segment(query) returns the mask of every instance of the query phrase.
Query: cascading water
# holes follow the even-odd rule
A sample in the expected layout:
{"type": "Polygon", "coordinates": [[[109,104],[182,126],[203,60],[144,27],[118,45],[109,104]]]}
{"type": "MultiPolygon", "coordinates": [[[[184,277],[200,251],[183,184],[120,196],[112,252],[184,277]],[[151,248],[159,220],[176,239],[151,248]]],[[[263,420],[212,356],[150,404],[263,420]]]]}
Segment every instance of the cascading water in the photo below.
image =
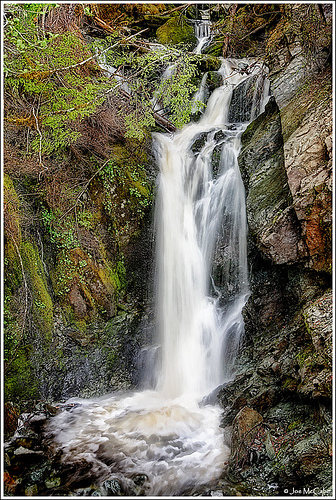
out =
{"type": "Polygon", "coordinates": [[[196,54],[200,54],[207,43],[209,42],[210,38],[210,30],[211,26],[210,21],[203,21],[201,22],[197,21],[195,25],[195,35],[198,40],[198,44],[195,49],[194,51],[196,54]]]}
{"type": "MultiPolygon", "coordinates": [[[[243,328],[242,310],[249,292],[248,283],[244,189],[237,162],[240,146],[240,137],[247,124],[231,119],[230,103],[238,87],[245,89],[248,79],[258,78],[256,64],[250,74],[239,70],[237,61],[224,59],[220,71],[223,77],[223,85],[214,91],[199,122],[189,124],[174,135],[155,134],[154,145],[160,170],[158,194],[156,207],[158,288],[157,295],[157,311],[159,338],[162,352],[154,389],[123,395],[110,395],[92,400],[72,399],[72,411],[64,411],[50,421],[50,429],[58,446],[63,450],[63,460],[79,464],[84,460],[92,466],[90,474],[100,486],[106,479],[117,478],[125,493],[132,491],[134,476],[141,474],[145,479],[146,495],[177,495],[189,488],[208,483],[219,477],[229,453],[220,428],[220,409],[214,406],[199,404],[207,394],[232,375],[232,368],[243,328]],[[220,242],[224,258],[220,292],[212,277],[212,256],[220,242]],[[215,170],[212,163],[215,153],[219,156],[215,170]],[[218,234],[223,236],[219,243],[218,234]]],[[[249,117],[264,108],[262,103],[255,112],[255,103],[250,102],[249,117]]]]}

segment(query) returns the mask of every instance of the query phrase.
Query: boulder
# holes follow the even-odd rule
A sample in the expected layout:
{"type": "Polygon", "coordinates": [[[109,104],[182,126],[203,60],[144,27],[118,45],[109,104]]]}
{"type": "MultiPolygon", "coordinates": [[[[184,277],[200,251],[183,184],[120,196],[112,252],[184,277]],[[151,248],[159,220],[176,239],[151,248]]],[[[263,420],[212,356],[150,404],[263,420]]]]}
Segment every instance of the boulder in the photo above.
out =
{"type": "Polygon", "coordinates": [[[248,444],[253,438],[257,428],[264,418],[257,412],[245,405],[239,412],[233,420],[231,447],[233,452],[230,458],[231,465],[234,465],[243,460],[247,450],[248,444]]]}
{"type": "Polygon", "coordinates": [[[238,160],[247,194],[246,205],[249,233],[254,245],[268,258],[276,264],[292,263],[304,258],[306,254],[305,245],[301,238],[297,217],[293,209],[291,196],[284,164],[283,145],[280,116],[278,107],[274,99],[270,99],[264,112],[256,120],[251,123],[242,136],[242,149],[238,160]]]}

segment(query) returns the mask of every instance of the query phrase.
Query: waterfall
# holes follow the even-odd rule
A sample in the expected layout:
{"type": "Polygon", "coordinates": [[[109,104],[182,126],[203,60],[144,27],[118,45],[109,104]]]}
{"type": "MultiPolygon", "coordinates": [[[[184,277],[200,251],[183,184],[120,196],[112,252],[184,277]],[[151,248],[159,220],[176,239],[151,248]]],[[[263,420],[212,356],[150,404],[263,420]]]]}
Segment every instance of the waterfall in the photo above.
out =
{"type": "Polygon", "coordinates": [[[205,73],[202,78],[200,85],[198,89],[195,93],[193,97],[193,100],[192,113],[197,113],[199,110],[198,103],[203,103],[204,105],[204,99],[206,87],[206,81],[209,73],[205,73]]]}
{"type": "Polygon", "coordinates": [[[261,72],[247,60],[240,67],[237,60],[222,60],[220,72],[224,84],[213,92],[198,123],[190,123],[173,135],[156,133],[153,138],[154,148],[160,171],[156,207],[157,249],[157,316],[158,346],[146,353],[146,359],[153,362],[152,370],[147,367],[148,378],[153,378],[154,388],[126,394],[111,394],[101,398],[89,399],[73,398],[67,403],[66,409],[50,421],[49,429],[66,462],[75,463],[78,470],[85,463],[103,493],[105,480],[117,481],[123,491],[133,491],[136,486],[133,480],[139,474],[145,478],[144,486],[147,495],[175,496],[216,479],[221,475],[230,451],[225,444],[220,426],[221,410],[217,407],[201,403],[207,394],[233,375],[235,359],[243,330],[242,309],[249,294],[246,239],[245,193],[237,162],[240,146],[240,138],[250,118],[263,109],[267,95],[263,92],[251,92],[261,72]],[[221,277],[214,275],[213,256],[220,254],[221,277]],[[235,102],[239,103],[244,120],[240,119],[231,107],[235,102]],[[247,91],[252,98],[243,98],[247,91]]]}
{"type": "Polygon", "coordinates": [[[242,308],[248,296],[248,279],[246,237],[245,193],[237,161],[240,148],[240,137],[247,123],[229,123],[230,105],[234,89],[250,77],[236,70],[238,64],[233,60],[223,60],[220,72],[225,83],[214,92],[209,100],[206,110],[199,122],[187,125],[173,136],[155,133],[154,144],[160,171],[157,206],[158,258],[158,321],[162,351],[162,365],[156,388],[169,397],[176,397],[185,393],[200,398],[220,384],[230,374],[243,330],[242,308]],[[219,299],[211,296],[211,263],[219,227],[225,218],[225,287],[235,292],[224,311],[219,299]],[[215,148],[220,145],[221,155],[217,176],[213,175],[212,159],[215,148]],[[202,133],[204,143],[198,152],[193,151],[194,144],[202,133]]]}
{"type": "Polygon", "coordinates": [[[209,43],[210,39],[211,31],[210,32],[211,26],[211,24],[209,20],[204,20],[200,21],[196,21],[194,31],[195,31],[195,35],[198,41],[198,44],[194,51],[196,54],[200,54],[207,43],[209,43]]]}

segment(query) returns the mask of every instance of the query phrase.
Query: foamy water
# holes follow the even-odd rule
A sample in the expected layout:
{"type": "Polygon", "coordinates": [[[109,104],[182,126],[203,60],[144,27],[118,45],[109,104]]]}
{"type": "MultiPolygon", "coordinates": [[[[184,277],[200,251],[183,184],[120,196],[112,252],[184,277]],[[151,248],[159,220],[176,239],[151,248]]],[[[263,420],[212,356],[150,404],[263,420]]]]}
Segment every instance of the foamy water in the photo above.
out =
{"type": "Polygon", "coordinates": [[[220,409],[212,406],[199,407],[195,400],[186,396],[172,400],[166,399],[156,391],[144,391],[120,397],[113,395],[91,400],[71,399],[68,403],[76,405],[69,411],[64,411],[52,419],[49,430],[55,435],[55,442],[62,448],[64,460],[80,465],[83,459],[92,465],[92,475],[96,484],[101,485],[105,479],[117,478],[127,490],[127,481],[131,482],[135,474],[146,474],[148,478],[146,485],[146,495],[175,495],[188,488],[210,482],[221,474],[224,462],[229,454],[229,449],[224,445],[222,432],[219,427],[220,419],[220,409]]]}
{"type": "Polygon", "coordinates": [[[49,430],[57,446],[63,453],[63,461],[80,464],[84,461],[90,464],[92,483],[101,486],[105,479],[117,478],[126,492],[132,490],[132,479],[138,474],[147,475],[144,494],[152,496],[174,496],[203,484],[207,484],[220,476],[230,451],[225,444],[220,424],[221,408],[214,406],[200,404],[203,398],[232,375],[243,328],[242,309],[248,296],[246,235],[245,194],[237,160],[240,149],[240,137],[247,124],[228,124],[228,116],[233,88],[249,76],[237,71],[237,60],[224,61],[221,70],[224,81],[223,86],[214,91],[199,122],[188,125],[174,135],[156,133],[154,140],[160,175],[156,208],[158,285],[157,310],[158,353],[162,351],[161,362],[156,359],[146,372],[154,382],[155,389],[121,395],[116,394],[94,399],[72,399],[67,403],[74,405],[50,420],[49,430]],[[230,294],[230,301],[224,308],[211,275],[211,262],[223,216],[225,221],[225,262],[229,263],[223,280],[230,294]],[[214,173],[211,159],[215,148],[221,146],[218,172],[214,173]],[[202,133],[204,140],[198,151],[193,151],[192,146],[202,133]],[[220,132],[219,141],[214,137],[220,132]]]}

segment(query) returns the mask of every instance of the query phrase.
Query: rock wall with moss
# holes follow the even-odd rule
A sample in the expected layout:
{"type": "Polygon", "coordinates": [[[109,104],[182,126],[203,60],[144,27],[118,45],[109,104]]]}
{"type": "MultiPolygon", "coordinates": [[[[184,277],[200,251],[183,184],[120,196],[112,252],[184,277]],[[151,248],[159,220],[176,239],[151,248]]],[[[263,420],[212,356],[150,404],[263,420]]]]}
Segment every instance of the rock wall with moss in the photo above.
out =
{"type": "Polygon", "coordinates": [[[140,313],[148,299],[153,247],[150,235],[152,201],[154,185],[151,158],[144,152],[131,156],[123,144],[113,146],[110,159],[102,170],[94,172],[95,164],[89,164],[93,172],[98,173],[85,191],[86,177],[78,179],[78,173],[68,165],[66,173],[62,169],[59,173],[62,179],[51,177],[43,180],[6,174],[4,186],[7,220],[5,247],[6,260],[5,287],[5,315],[7,331],[5,340],[6,358],[6,400],[38,398],[56,400],[79,394],[88,396],[131,386],[135,359],[138,350],[137,325],[140,313]],[[72,184],[75,177],[79,187],[72,184]]]}
{"type": "MultiPolygon", "coordinates": [[[[248,245],[251,295],[244,309],[245,334],[234,380],[223,386],[218,396],[224,411],[222,424],[226,433],[232,436],[232,452],[229,462],[227,491],[256,495],[267,495],[271,484],[273,495],[308,487],[316,492],[331,491],[332,477],[332,326],[333,304],[331,247],[332,243],[332,118],[330,50],[330,33],[331,13],[327,5],[322,13],[317,6],[311,7],[295,5],[288,18],[276,24],[263,41],[268,49],[269,76],[271,97],[264,112],[247,127],[242,137],[242,148],[238,159],[245,187],[248,224],[248,245]],[[304,45],[309,37],[311,43],[309,52],[304,45]],[[302,27],[310,25],[312,31],[309,35],[302,27]]],[[[237,14],[248,16],[247,8],[237,14]]],[[[231,23],[238,22],[231,12],[231,23]]]]}

